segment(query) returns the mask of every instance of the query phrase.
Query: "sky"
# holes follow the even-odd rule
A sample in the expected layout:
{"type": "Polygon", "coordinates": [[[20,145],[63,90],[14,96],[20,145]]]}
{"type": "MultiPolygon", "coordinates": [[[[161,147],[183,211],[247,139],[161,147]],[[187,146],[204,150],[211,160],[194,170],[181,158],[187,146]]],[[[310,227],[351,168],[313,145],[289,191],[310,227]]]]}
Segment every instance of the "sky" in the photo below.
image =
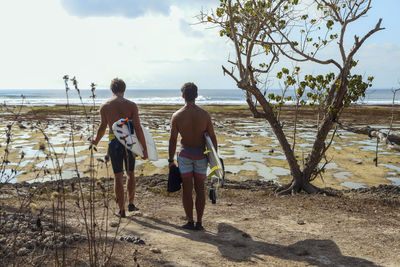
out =
{"type": "MultiPolygon", "coordinates": [[[[110,81],[116,77],[124,79],[129,89],[174,89],[189,81],[195,82],[202,89],[229,89],[237,87],[231,78],[223,75],[221,67],[234,52],[232,44],[225,38],[219,37],[217,29],[198,23],[196,17],[201,10],[208,11],[217,7],[220,0],[35,0],[0,1],[0,89],[63,89],[64,85],[62,78],[65,74],[77,77],[81,89],[89,88],[90,83],[94,82],[102,89],[109,88],[110,81]]],[[[400,12],[400,0],[373,0],[373,6],[368,15],[350,29],[349,43],[353,34],[364,34],[377,23],[378,19],[382,17],[385,30],[377,33],[369,39],[358,53],[356,59],[360,61],[356,70],[359,74],[375,77],[373,88],[400,88],[400,24],[397,19],[400,12]]],[[[307,72],[317,73],[321,67],[313,64],[307,64],[301,67],[307,72]]],[[[329,53],[337,54],[337,50],[331,49],[326,52],[327,57],[329,53]]]]}

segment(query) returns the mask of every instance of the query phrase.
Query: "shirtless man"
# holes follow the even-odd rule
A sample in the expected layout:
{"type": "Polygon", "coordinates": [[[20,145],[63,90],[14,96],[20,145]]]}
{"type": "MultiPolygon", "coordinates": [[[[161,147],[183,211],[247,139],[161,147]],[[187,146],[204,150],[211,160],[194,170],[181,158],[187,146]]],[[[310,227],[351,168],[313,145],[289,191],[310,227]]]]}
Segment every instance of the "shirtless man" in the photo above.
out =
{"type": "Polygon", "coordinates": [[[183,184],[183,190],[182,201],[188,222],[182,226],[184,229],[197,230],[204,230],[202,224],[202,220],[205,204],[205,185],[207,166],[208,161],[204,153],[205,149],[205,145],[204,132],[208,132],[216,150],[217,150],[217,142],[210,116],[207,112],[195,104],[195,98],[197,98],[197,86],[193,83],[185,83],[181,89],[183,98],[185,99],[185,106],[173,114],[171,121],[171,132],[169,142],[169,166],[174,165],[174,155],[176,151],[177,140],[178,132],[181,136],[181,150],[178,154],[177,160],[179,169],[181,173],[183,184]],[[197,221],[195,226],[193,216],[193,200],[192,196],[193,186],[196,193],[195,208],[196,206],[197,221]]]}
{"type": "Polygon", "coordinates": [[[115,214],[122,218],[126,217],[124,205],[123,169],[123,162],[125,162],[125,167],[128,177],[127,181],[128,203],[128,210],[133,211],[138,210],[134,203],[136,183],[134,172],[135,158],[131,151],[127,150],[115,137],[112,131],[112,126],[114,122],[122,118],[127,118],[133,122],[134,129],[137,135],[139,142],[144,146],[144,153],[143,160],[148,158],[147,149],[138,113],[138,108],[136,104],[124,98],[124,94],[126,86],[123,80],[116,78],[111,81],[110,89],[113,93],[114,97],[108,100],[100,106],[101,123],[98,129],[96,139],[91,143],[96,146],[104,135],[108,125],[109,131],[109,141],[108,154],[110,157],[115,178],[114,183],[114,190],[119,209],[119,212],[115,214]]]}

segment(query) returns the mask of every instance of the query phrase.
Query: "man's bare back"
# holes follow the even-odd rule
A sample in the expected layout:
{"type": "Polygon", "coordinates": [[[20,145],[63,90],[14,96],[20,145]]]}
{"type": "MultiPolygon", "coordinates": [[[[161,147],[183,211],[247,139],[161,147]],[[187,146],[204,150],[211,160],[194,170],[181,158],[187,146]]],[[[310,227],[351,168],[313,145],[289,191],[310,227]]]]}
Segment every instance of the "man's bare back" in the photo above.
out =
{"type": "Polygon", "coordinates": [[[104,118],[107,123],[109,128],[109,132],[112,133],[112,126],[114,122],[122,118],[127,118],[131,119],[135,121],[139,119],[138,114],[138,110],[137,105],[133,102],[129,100],[122,97],[113,97],[103,104],[102,104],[100,108],[100,112],[102,119],[104,118]]]}
{"type": "Polygon", "coordinates": [[[204,132],[208,132],[212,135],[214,135],[214,131],[212,126],[211,119],[209,113],[201,108],[194,104],[188,104],[173,114],[171,124],[172,128],[177,130],[180,134],[182,138],[181,143],[183,147],[195,147],[204,148],[205,146],[204,132]]]}

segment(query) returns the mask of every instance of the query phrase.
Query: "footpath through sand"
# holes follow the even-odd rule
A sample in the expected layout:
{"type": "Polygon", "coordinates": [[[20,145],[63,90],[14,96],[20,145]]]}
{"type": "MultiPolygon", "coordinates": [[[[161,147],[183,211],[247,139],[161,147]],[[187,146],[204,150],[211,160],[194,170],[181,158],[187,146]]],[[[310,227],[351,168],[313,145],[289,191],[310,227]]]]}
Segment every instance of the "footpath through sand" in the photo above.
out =
{"type": "Polygon", "coordinates": [[[175,193],[173,197],[166,197],[161,194],[150,193],[146,190],[142,191],[146,186],[142,184],[138,199],[142,211],[132,214],[129,218],[124,220],[122,232],[135,233],[161,251],[160,258],[149,259],[151,263],[172,266],[245,266],[252,265],[275,266],[397,266],[400,262],[400,225],[399,192],[393,197],[381,198],[378,193],[356,193],[350,192],[340,196],[302,195],[278,197],[269,189],[264,186],[251,186],[246,189],[234,189],[234,185],[228,186],[222,199],[215,205],[207,202],[204,221],[205,232],[184,231],[180,226],[185,223],[183,209],[179,198],[175,193]]]}

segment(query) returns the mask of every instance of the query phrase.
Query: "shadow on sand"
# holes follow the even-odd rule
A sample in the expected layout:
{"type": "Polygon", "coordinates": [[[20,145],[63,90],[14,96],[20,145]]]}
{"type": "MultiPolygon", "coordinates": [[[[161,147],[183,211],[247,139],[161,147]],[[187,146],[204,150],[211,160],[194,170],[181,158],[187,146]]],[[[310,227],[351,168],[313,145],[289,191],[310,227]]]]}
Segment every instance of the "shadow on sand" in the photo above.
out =
{"type": "Polygon", "coordinates": [[[308,239],[294,243],[288,246],[253,240],[250,235],[226,223],[218,223],[218,233],[204,231],[200,232],[196,231],[184,230],[179,226],[165,222],[155,218],[143,216],[140,217],[136,216],[131,218],[131,220],[145,227],[182,237],[198,242],[208,243],[217,247],[222,257],[232,262],[253,262],[253,258],[263,261],[265,260],[258,255],[264,255],[292,261],[305,262],[317,266],[379,266],[372,262],[364,259],[354,257],[344,256],[334,241],[328,240],[308,239]]]}

